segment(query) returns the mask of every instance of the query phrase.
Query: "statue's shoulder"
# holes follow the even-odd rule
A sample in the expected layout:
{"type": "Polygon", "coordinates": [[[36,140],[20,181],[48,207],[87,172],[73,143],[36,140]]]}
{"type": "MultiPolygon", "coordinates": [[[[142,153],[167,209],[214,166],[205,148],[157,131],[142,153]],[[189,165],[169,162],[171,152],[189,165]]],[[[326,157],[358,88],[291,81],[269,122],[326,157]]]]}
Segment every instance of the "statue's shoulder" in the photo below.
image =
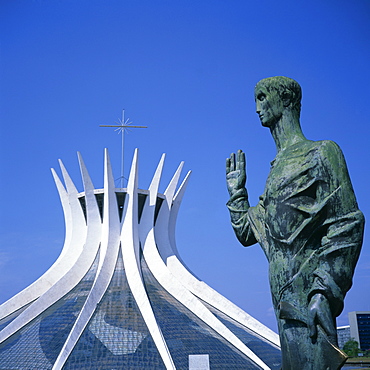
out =
{"type": "Polygon", "coordinates": [[[342,156],[342,152],[338,144],[333,141],[329,140],[313,141],[307,140],[307,142],[305,142],[306,148],[306,150],[313,151],[317,154],[326,158],[329,159],[333,156],[335,157],[340,156],[342,156]]]}
{"type": "Polygon", "coordinates": [[[320,153],[324,156],[329,160],[338,160],[338,157],[342,157],[344,155],[343,154],[338,144],[333,141],[329,140],[324,140],[320,141],[317,141],[317,147],[320,153]]]}
{"type": "Polygon", "coordinates": [[[340,166],[346,166],[343,154],[338,144],[333,141],[329,140],[313,141],[309,140],[305,140],[297,145],[293,149],[291,153],[292,157],[296,156],[297,157],[304,158],[305,163],[310,163],[314,167],[319,166],[319,167],[323,166],[329,168],[337,168],[340,166]]]}
{"type": "Polygon", "coordinates": [[[341,152],[340,148],[336,143],[330,140],[313,141],[311,140],[305,140],[298,143],[291,147],[290,154],[311,155],[309,154],[321,155],[319,154],[325,155],[329,153],[336,153],[341,152]]]}
{"type": "Polygon", "coordinates": [[[316,141],[312,142],[312,148],[313,156],[319,165],[324,167],[328,170],[334,173],[345,173],[347,167],[345,159],[341,149],[338,144],[333,141],[329,140],[324,140],[320,141],[316,141]]]}

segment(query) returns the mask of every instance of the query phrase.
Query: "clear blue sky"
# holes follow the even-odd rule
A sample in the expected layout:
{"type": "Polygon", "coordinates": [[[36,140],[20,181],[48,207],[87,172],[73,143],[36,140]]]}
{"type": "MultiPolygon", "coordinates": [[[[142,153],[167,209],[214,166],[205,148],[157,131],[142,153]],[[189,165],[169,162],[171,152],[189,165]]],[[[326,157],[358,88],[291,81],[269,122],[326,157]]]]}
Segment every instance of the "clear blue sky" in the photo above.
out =
{"type": "MultiPolygon", "coordinates": [[[[194,171],[180,211],[177,226],[177,244],[183,259],[197,276],[268,326],[276,330],[268,284],[267,263],[259,245],[244,249],[237,241],[230,226],[226,202],[228,198],[224,177],[225,158],[240,147],[246,152],[248,164],[248,188],[252,205],[257,204],[276,150],[269,131],[261,126],[255,112],[253,88],[261,78],[283,75],[296,79],[303,88],[302,126],[307,138],[315,140],[332,139],[340,145],[345,155],[360,208],[369,219],[370,99],[370,2],[365,0],[260,1],[200,0],[2,0],[0,4],[1,70],[0,118],[1,122],[1,171],[0,304],[32,282],[46,270],[58,256],[64,241],[64,220],[57,192],[50,171],[51,167],[58,167],[57,158],[62,159],[80,191],[82,190],[76,152],[82,153],[96,187],[103,187],[103,148],[109,148],[116,177],[120,175],[120,138],[113,129],[99,128],[100,124],[114,124],[120,117],[122,108],[135,125],[148,125],[146,130],[132,130],[126,137],[125,166],[128,171],[135,146],[140,148],[140,187],[146,189],[162,153],[168,153],[161,192],[165,187],[181,160],[185,160],[185,169],[194,171]]],[[[344,313],[339,317],[338,326],[347,324],[347,311],[370,310],[370,261],[369,238],[366,234],[352,289],[347,296],[344,313]]]]}

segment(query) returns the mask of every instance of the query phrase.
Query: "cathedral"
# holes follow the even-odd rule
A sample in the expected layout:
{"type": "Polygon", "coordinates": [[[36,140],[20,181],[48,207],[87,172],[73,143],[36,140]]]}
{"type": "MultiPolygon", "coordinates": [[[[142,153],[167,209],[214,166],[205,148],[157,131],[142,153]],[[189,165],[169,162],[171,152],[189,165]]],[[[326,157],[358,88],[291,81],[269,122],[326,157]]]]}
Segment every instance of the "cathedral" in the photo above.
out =
{"type": "Polygon", "coordinates": [[[163,194],[158,192],[164,160],[162,155],[148,190],[138,189],[138,150],[134,153],[127,188],[116,188],[107,149],[104,161],[104,189],[95,189],[81,156],[78,155],[84,190],[80,193],[60,161],[63,182],[53,169],[53,174],[63,208],[66,228],[64,246],[58,259],[39,279],[0,306],[0,370],[49,370],[177,369],[181,370],[234,369],[281,369],[281,356],[278,335],[249,315],[199,279],[188,269],[178,253],[175,238],[176,219],[190,174],[188,173],[180,185],[181,164],[163,194]]]}

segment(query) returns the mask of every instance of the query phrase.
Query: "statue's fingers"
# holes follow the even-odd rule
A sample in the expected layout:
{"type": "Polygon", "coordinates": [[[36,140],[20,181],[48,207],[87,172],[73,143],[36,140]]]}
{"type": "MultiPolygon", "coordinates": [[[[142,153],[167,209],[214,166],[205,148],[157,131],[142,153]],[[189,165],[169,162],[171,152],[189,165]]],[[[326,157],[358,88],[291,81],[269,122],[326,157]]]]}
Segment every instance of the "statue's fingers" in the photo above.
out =
{"type": "Polygon", "coordinates": [[[316,338],[317,334],[317,329],[315,321],[315,314],[311,314],[313,313],[309,314],[308,320],[307,324],[309,332],[309,336],[312,338],[316,338]]]}
{"type": "Polygon", "coordinates": [[[235,169],[235,153],[231,153],[230,158],[230,171],[234,171],[235,169]]]}
{"type": "Polygon", "coordinates": [[[331,336],[335,335],[335,330],[332,329],[334,329],[332,324],[328,322],[324,321],[326,322],[322,322],[322,326],[324,330],[327,334],[329,336],[331,336]]]}
{"type": "Polygon", "coordinates": [[[336,335],[335,334],[335,332],[336,330],[331,316],[328,311],[324,312],[320,315],[320,323],[325,332],[330,336],[336,335]]]}
{"type": "Polygon", "coordinates": [[[246,169],[245,168],[245,162],[246,164],[245,158],[245,154],[242,150],[238,150],[237,157],[237,169],[242,170],[246,169]]]}
{"type": "Polygon", "coordinates": [[[226,173],[228,174],[230,171],[230,158],[226,158],[226,173]]]}

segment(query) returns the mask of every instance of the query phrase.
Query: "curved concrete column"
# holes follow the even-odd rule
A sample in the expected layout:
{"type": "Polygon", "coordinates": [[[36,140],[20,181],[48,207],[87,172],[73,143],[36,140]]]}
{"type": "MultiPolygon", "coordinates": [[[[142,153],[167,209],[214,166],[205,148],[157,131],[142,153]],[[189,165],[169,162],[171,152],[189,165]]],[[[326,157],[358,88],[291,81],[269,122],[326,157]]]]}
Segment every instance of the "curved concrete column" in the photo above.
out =
{"type": "Polygon", "coordinates": [[[119,216],[113,177],[108,152],[106,149],[105,154],[104,183],[104,206],[100,255],[98,269],[93,285],[82,309],[78,316],[66,341],[53,367],[53,370],[58,370],[62,368],[95,311],[97,305],[102,298],[111,280],[117,260],[119,247],[119,216]]]}
{"type": "Polygon", "coordinates": [[[0,307],[0,319],[5,317],[35,300],[43,294],[69,271],[75,263],[82,250],[85,241],[87,228],[84,216],[78,198],[78,194],[76,189],[61,161],[60,164],[67,190],[65,189],[53,168],[52,171],[62,204],[64,212],[66,227],[66,235],[64,245],[61,253],[58,258],[54,263],[43,275],[30,285],[19,293],[4,303],[0,307]]]}
{"type": "Polygon", "coordinates": [[[94,193],[94,188],[81,157],[79,156],[81,170],[85,191],[87,221],[87,234],[83,249],[74,265],[54,285],[43,294],[15,319],[0,333],[0,343],[5,340],[25,325],[27,324],[60,299],[78,284],[89,270],[97,255],[99,248],[101,233],[101,223],[99,211],[94,193]]]}
{"type": "MultiPolygon", "coordinates": [[[[170,247],[168,228],[170,213],[170,209],[172,205],[173,199],[183,164],[180,165],[165,192],[165,200],[162,204],[157,217],[156,224],[148,233],[143,248],[143,254],[146,261],[151,272],[161,286],[170,294],[200,319],[208,325],[231,344],[236,348],[246,355],[263,369],[269,370],[268,366],[235,335],[203,305],[203,303],[184,286],[168,268],[162,259],[157,247],[166,252],[170,247]]],[[[150,191],[153,199],[157,189],[153,187],[150,191]]],[[[145,208],[143,212],[142,219],[144,216],[145,208]]]]}
{"type": "MultiPolygon", "coordinates": [[[[168,221],[168,226],[163,225],[163,230],[168,230],[169,238],[168,248],[161,253],[168,268],[179,280],[190,291],[195,295],[207,303],[216,308],[238,322],[278,347],[280,346],[279,336],[267,327],[241,309],[205,283],[197,278],[184,263],[181,259],[176,246],[175,231],[177,216],[190,174],[190,172],[182,183],[173,200],[168,221]]],[[[162,243],[159,245],[162,247],[162,243]]]]}
{"type": "MultiPolygon", "coordinates": [[[[176,369],[173,361],[160,329],[155,318],[141,275],[138,215],[138,193],[137,189],[138,181],[138,152],[136,149],[132,165],[127,188],[127,192],[125,206],[125,216],[121,234],[121,239],[122,253],[127,279],[132,293],[155,344],[164,363],[167,369],[176,369]]],[[[145,203],[142,218],[147,225],[148,222],[148,202],[145,203]]],[[[154,224],[154,215],[155,201],[154,207],[150,208],[151,216],[151,223],[154,224]]],[[[156,173],[160,172],[163,165],[164,156],[156,173]]],[[[149,200],[152,198],[149,193],[149,200]]]]}
{"type": "Polygon", "coordinates": [[[170,212],[168,230],[170,245],[169,255],[165,255],[164,261],[166,262],[168,257],[170,257],[174,255],[184,264],[179,253],[178,253],[175,236],[175,233],[177,218],[181,203],[191,175],[191,171],[189,171],[180,185],[176,193],[173,198],[172,204],[170,208],[170,212]]]}

